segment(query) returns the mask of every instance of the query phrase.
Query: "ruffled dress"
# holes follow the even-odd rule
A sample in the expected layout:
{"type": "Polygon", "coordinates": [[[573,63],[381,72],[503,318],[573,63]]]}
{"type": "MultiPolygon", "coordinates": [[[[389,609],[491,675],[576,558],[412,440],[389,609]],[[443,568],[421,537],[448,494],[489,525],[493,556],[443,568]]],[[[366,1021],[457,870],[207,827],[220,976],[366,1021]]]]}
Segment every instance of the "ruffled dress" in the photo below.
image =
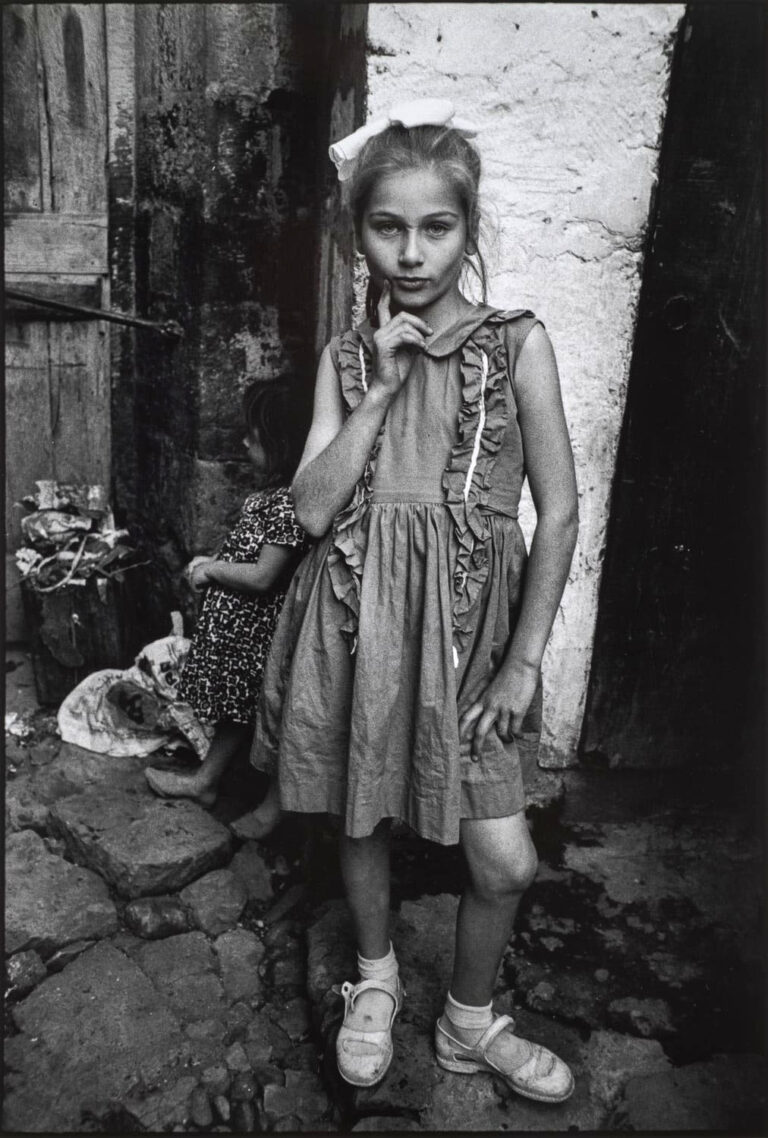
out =
{"type": "MultiPolygon", "coordinates": [[[[288,592],[265,670],[252,754],[254,766],[278,774],[281,807],[288,811],[341,814],[349,837],[367,837],[382,818],[401,819],[422,837],[444,844],[458,843],[460,819],[509,816],[525,806],[519,745],[537,748],[540,725],[540,686],[518,741],[505,742],[492,730],[478,761],[460,751],[458,720],[502,664],[519,612],[526,552],[516,513],[526,469],[515,401],[514,371],[520,348],[537,318],[526,310],[506,312],[478,305],[436,336],[415,359],[410,374],[392,404],[352,498],[298,568],[288,592]]],[[[330,343],[347,415],[363,398],[372,369],[372,328],[366,323],[330,343]]]]}

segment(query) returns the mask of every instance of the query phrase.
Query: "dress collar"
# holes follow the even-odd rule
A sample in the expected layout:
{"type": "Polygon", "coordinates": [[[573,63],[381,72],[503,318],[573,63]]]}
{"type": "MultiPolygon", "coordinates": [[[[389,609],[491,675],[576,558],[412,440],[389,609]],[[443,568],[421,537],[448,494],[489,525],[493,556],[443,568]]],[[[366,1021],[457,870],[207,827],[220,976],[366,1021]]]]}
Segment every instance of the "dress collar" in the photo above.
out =
{"type": "MultiPolygon", "coordinates": [[[[471,334],[493,314],[501,310],[487,305],[477,305],[466,310],[459,318],[428,341],[425,354],[433,358],[444,358],[450,355],[464,344],[471,334]]],[[[368,348],[372,348],[374,331],[368,319],[356,328],[368,348]]]]}

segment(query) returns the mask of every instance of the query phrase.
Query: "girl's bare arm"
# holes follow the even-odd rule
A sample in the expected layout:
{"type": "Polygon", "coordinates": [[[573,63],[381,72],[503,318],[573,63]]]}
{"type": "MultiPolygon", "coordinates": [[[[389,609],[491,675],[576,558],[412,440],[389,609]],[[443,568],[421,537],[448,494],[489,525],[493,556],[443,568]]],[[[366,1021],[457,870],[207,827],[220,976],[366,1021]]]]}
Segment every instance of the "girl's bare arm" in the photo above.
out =
{"type": "Polygon", "coordinates": [[[207,581],[247,593],[267,593],[277,586],[281,579],[297,556],[296,547],[279,545],[264,545],[256,562],[237,563],[213,560],[205,564],[201,569],[207,581]]]}
{"type": "Polygon", "coordinates": [[[357,482],[361,476],[390,402],[378,390],[370,388],[357,408],[345,421],[338,375],[331,359],[330,352],[327,347],[321,356],[315,390],[313,420],[301,460],[292,487],[297,522],[311,537],[320,537],[328,530],[335,516],[350,500],[357,482]]]}
{"type": "Polygon", "coordinates": [[[390,314],[390,286],[386,282],[378,308],[379,329],[374,333],[373,352],[373,369],[368,389],[359,405],[345,422],[338,377],[327,347],[321,357],[316,386],[313,420],[303,455],[292,486],[297,521],[312,537],[320,537],[328,530],[338,512],[350,501],[387,411],[409,374],[414,352],[424,347],[431,330],[425,322],[411,314],[403,312],[392,318],[390,314]]]}
{"type": "Polygon", "coordinates": [[[508,655],[539,668],[567,579],[576,543],[578,528],[578,500],[572,452],[563,410],[556,361],[549,338],[541,324],[531,330],[521,351],[516,372],[520,422],[529,484],[538,517],[531,547],[520,614],[508,655]]]}
{"type": "Polygon", "coordinates": [[[519,617],[506,657],[497,675],[462,718],[462,731],[465,739],[474,727],[472,746],[477,755],[494,723],[501,738],[509,738],[519,730],[536,688],[540,664],[566,582],[576,542],[578,526],[578,501],[572,453],[563,411],[557,367],[549,336],[538,324],[530,332],[519,355],[516,373],[518,411],[530,488],[537,513],[537,523],[530,551],[519,617]]]}

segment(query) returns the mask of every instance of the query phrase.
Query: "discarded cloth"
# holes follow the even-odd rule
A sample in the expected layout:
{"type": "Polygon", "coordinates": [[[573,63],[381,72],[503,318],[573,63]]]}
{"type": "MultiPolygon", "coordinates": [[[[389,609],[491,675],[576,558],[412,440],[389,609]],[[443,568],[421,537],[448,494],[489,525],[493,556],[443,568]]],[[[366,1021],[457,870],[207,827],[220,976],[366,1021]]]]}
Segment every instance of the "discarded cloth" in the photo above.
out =
{"type": "Polygon", "coordinates": [[[132,667],[126,670],[110,669],[95,672],[88,676],[65,698],[58,711],[58,726],[63,740],[96,752],[116,757],[144,756],[173,743],[188,742],[200,758],[204,758],[210,743],[212,728],[201,723],[190,706],[177,698],[178,682],[191,642],[184,637],[181,615],[175,611],[172,615],[173,630],[170,636],[152,642],[139,653],[132,667]]]}

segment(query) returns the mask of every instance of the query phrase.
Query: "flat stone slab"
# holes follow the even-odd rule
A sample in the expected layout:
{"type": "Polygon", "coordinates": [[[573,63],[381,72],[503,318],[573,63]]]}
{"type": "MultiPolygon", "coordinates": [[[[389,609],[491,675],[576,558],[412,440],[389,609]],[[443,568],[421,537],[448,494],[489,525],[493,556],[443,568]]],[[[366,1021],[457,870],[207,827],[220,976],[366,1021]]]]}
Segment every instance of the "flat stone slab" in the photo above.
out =
{"type": "Polygon", "coordinates": [[[230,868],[246,889],[247,896],[249,901],[264,901],[271,900],[273,896],[270,871],[261,854],[257,843],[248,840],[237,852],[231,862],[230,868]]]}
{"type": "Polygon", "coordinates": [[[762,891],[761,858],[756,837],[715,817],[692,818],[687,825],[664,823],[658,818],[631,823],[577,824],[569,828],[578,841],[567,843],[564,850],[564,866],[601,884],[610,900],[620,906],[644,901],[652,910],[675,899],[692,906],[708,920],[733,928],[733,935],[749,940],[760,933],[759,923],[755,931],[755,914],[761,913],[762,891]],[[708,857],[714,843],[718,846],[720,863],[714,867],[708,857]]]}
{"type": "Polygon", "coordinates": [[[215,942],[215,949],[218,957],[221,977],[227,999],[230,1003],[240,1000],[254,999],[261,994],[262,982],[259,973],[259,967],[265,956],[265,946],[254,933],[244,929],[234,929],[219,936],[215,942]]]}
{"type": "Polygon", "coordinates": [[[584,1065],[589,1081],[590,1097],[608,1112],[616,1106],[627,1083],[635,1077],[671,1071],[672,1065],[658,1040],[642,1039],[612,1031],[597,1031],[592,1033],[584,1049],[584,1065]]]}
{"type": "Polygon", "coordinates": [[[84,1104],[122,1102],[137,1088],[151,1090],[165,1082],[171,1067],[184,1057],[185,1045],[178,1020],[160,998],[157,990],[136,964],[108,944],[100,944],[79,957],[62,972],[43,981],[27,999],[14,1007],[13,1016],[21,1034],[6,1041],[6,1062],[9,1072],[5,1103],[4,1127],[9,1131],[55,1133],[80,1130],[84,1104]]]}
{"type": "Polygon", "coordinates": [[[10,999],[20,999],[30,993],[47,975],[46,967],[37,953],[32,950],[27,950],[10,957],[6,962],[6,997],[10,999]]]}
{"type": "Polygon", "coordinates": [[[182,890],[180,897],[183,904],[187,906],[193,915],[198,927],[212,936],[232,928],[237,922],[247,902],[247,894],[245,888],[238,877],[228,869],[219,869],[204,875],[182,890]]]}
{"type": "Polygon", "coordinates": [[[674,1035],[674,1028],[668,1003],[660,999],[638,999],[633,996],[613,1001],[609,1006],[608,1013],[614,1026],[634,1032],[643,1037],[674,1035]]]}
{"type": "Polygon", "coordinates": [[[134,959],[165,998],[170,1008],[186,1023],[223,1017],[225,1011],[222,984],[216,972],[214,952],[202,932],[191,932],[144,944],[134,955],[134,959]]]}
{"type": "Polygon", "coordinates": [[[270,1121],[272,1127],[282,1119],[290,1117],[298,1118],[303,1125],[301,1129],[313,1129],[321,1122],[327,1120],[331,1112],[331,1105],[324,1087],[318,1076],[310,1072],[286,1070],[285,1075],[285,1086],[271,1084],[264,1089],[264,1111],[270,1121]]]}
{"type": "Polygon", "coordinates": [[[179,1126],[185,1131],[191,1119],[191,1097],[197,1084],[194,1076],[186,1075],[164,1089],[145,1096],[130,1097],[124,1104],[125,1112],[145,1130],[151,1133],[160,1133],[179,1126]]]}
{"type": "Polygon", "coordinates": [[[15,830],[30,827],[44,832],[47,825],[50,807],[60,799],[100,787],[125,790],[146,791],[143,769],[146,760],[131,758],[118,758],[97,754],[74,745],[54,740],[59,745],[54,757],[45,763],[36,763],[34,753],[17,778],[8,781],[6,789],[6,816],[9,829],[15,830]]]}
{"type": "Polygon", "coordinates": [[[83,939],[97,939],[112,935],[118,926],[116,910],[104,881],[90,870],[74,865],[49,852],[41,838],[30,829],[9,835],[7,846],[6,869],[6,930],[5,951],[10,954],[34,948],[42,957],[49,956],[62,946],[83,939]]]}
{"type": "Polygon", "coordinates": [[[694,1063],[678,1069],[631,1079],[626,1086],[623,1100],[612,1122],[634,1131],[717,1131],[729,1133],[764,1133],[768,1111],[768,1063],[763,1056],[748,1054],[721,1055],[709,1061],[694,1063]]]}
{"type": "Polygon", "coordinates": [[[51,828],[63,838],[73,858],[98,872],[126,898],[177,891],[202,874],[226,861],[231,851],[231,836],[227,828],[190,800],[163,800],[119,790],[106,789],[72,796],[56,803],[50,813],[51,828]]]}
{"type": "MultiPolygon", "coordinates": [[[[520,938],[524,948],[509,955],[506,971],[508,980],[521,995],[521,999],[529,1010],[546,1015],[554,1015],[567,1021],[594,1029],[605,1028],[611,1020],[608,1009],[614,991],[618,990],[618,983],[609,975],[608,981],[602,981],[595,976],[596,969],[586,972],[577,968],[566,970],[556,962],[539,963],[527,960],[525,940],[520,938]]],[[[616,1018],[615,1026],[620,1029],[625,1025],[616,1018]]]]}

